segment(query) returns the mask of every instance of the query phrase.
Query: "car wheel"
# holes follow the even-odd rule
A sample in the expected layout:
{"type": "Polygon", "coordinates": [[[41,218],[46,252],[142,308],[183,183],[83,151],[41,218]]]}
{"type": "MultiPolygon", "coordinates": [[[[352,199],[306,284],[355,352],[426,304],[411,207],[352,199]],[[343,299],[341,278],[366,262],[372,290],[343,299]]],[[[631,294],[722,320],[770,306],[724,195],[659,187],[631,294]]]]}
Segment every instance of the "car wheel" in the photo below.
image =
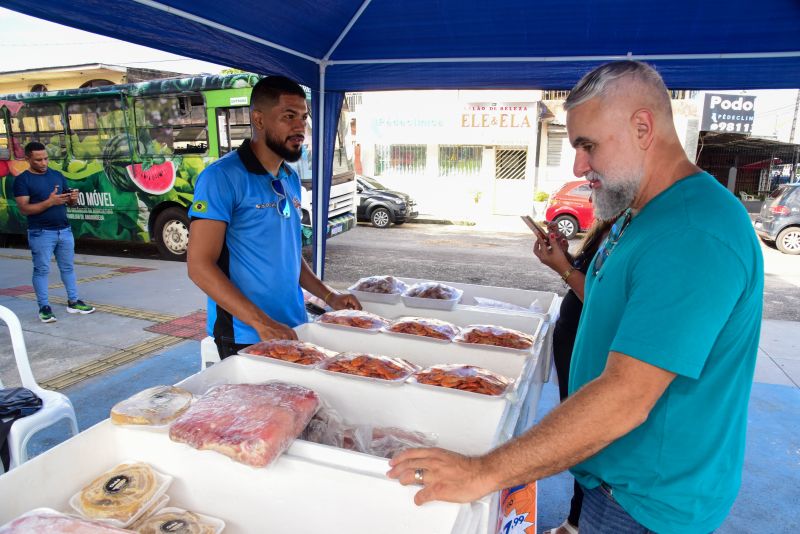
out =
{"type": "Polygon", "coordinates": [[[777,248],[776,242],[762,237],[761,239],[764,244],[769,247],[775,249],[773,248],[777,248]]]}
{"type": "Polygon", "coordinates": [[[574,217],[567,215],[562,215],[554,219],[557,229],[564,235],[566,239],[574,239],[579,230],[578,223],[574,217]]]}
{"type": "Polygon", "coordinates": [[[185,261],[189,238],[189,219],[185,210],[177,207],[171,207],[166,209],[157,216],[154,226],[154,238],[160,254],[163,259],[177,261],[185,261]]]}
{"type": "Polygon", "coordinates": [[[377,228],[386,228],[390,225],[391,219],[389,211],[386,208],[380,207],[374,210],[371,215],[370,218],[372,225],[377,228]]]}
{"type": "Polygon", "coordinates": [[[796,255],[800,254],[800,227],[787,227],[778,234],[776,241],[776,246],[781,253],[796,255]]]}

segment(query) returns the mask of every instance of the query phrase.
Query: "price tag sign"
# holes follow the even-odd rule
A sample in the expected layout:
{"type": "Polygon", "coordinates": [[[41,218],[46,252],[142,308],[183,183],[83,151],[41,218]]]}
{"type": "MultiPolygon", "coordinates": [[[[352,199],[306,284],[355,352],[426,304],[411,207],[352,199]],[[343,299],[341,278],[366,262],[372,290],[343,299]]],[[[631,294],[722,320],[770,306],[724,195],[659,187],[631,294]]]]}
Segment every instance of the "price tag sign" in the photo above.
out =
{"type": "Polygon", "coordinates": [[[536,534],[537,496],[536,482],[529,484],[506,489],[501,492],[499,522],[497,529],[497,534],[536,534]]]}
{"type": "Polygon", "coordinates": [[[529,513],[525,512],[519,515],[516,510],[512,509],[508,516],[503,517],[498,534],[534,534],[536,530],[535,527],[535,522],[529,522],[527,519],[529,513]],[[530,530],[528,529],[534,527],[530,530]]]}

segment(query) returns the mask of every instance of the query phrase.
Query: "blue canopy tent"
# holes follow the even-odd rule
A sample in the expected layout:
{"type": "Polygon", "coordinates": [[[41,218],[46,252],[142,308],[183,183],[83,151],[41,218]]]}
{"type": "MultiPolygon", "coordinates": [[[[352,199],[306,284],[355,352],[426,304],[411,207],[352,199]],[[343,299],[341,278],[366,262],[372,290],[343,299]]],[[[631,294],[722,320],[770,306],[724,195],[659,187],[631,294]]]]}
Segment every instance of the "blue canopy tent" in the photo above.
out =
{"type": "Polygon", "coordinates": [[[800,4],[795,0],[765,0],[756,4],[745,0],[677,0],[667,3],[621,0],[502,0],[493,3],[470,0],[296,0],[290,3],[271,0],[241,0],[226,4],[205,0],[5,0],[4,7],[66,25],[187,56],[260,73],[282,73],[310,87],[318,98],[313,99],[315,157],[314,269],[323,275],[325,251],[324,232],[315,231],[326,226],[336,120],[345,91],[402,89],[507,88],[567,89],[592,67],[611,60],[626,58],[644,60],[656,66],[670,87],[682,89],[795,88],[800,86],[800,4]]]}

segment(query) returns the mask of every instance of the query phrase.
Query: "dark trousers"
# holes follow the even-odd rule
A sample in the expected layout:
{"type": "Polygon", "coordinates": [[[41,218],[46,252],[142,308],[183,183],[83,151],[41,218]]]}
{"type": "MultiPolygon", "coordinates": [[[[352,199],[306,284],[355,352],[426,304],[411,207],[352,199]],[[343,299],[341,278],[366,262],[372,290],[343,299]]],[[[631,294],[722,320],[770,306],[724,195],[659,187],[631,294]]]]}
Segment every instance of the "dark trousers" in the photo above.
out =
{"type": "MultiPolygon", "coordinates": [[[[568,397],[568,390],[569,374],[574,338],[570,339],[565,339],[559,344],[554,338],[554,362],[557,374],[560,400],[562,402],[568,397]]],[[[568,518],[569,523],[575,526],[579,526],[580,517],[584,494],[583,489],[577,481],[573,481],[574,486],[573,495],[571,500],[568,518]]]]}
{"type": "Polygon", "coordinates": [[[214,341],[221,359],[224,359],[231,355],[235,355],[241,350],[251,345],[249,344],[238,344],[234,342],[229,341],[224,338],[215,338],[214,341]]]}

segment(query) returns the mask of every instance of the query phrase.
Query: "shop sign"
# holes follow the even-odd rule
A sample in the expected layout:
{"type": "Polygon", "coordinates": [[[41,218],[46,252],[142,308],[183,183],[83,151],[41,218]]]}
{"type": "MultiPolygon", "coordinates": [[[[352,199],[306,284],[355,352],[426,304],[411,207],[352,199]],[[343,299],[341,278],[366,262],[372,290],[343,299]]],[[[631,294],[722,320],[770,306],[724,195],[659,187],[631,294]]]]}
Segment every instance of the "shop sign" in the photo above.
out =
{"type": "Polygon", "coordinates": [[[536,103],[472,103],[467,105],[461,116],[460,124],[462,128],[531,128],[535,121],[536,103]]]}
{"type": "Polygon", "coordinates": [[[755,96],[745,96],[739,95],[706,93],[701,127],[701,131],[713,131],[750,134],[754,117],[754,106],[755,96]]]}

